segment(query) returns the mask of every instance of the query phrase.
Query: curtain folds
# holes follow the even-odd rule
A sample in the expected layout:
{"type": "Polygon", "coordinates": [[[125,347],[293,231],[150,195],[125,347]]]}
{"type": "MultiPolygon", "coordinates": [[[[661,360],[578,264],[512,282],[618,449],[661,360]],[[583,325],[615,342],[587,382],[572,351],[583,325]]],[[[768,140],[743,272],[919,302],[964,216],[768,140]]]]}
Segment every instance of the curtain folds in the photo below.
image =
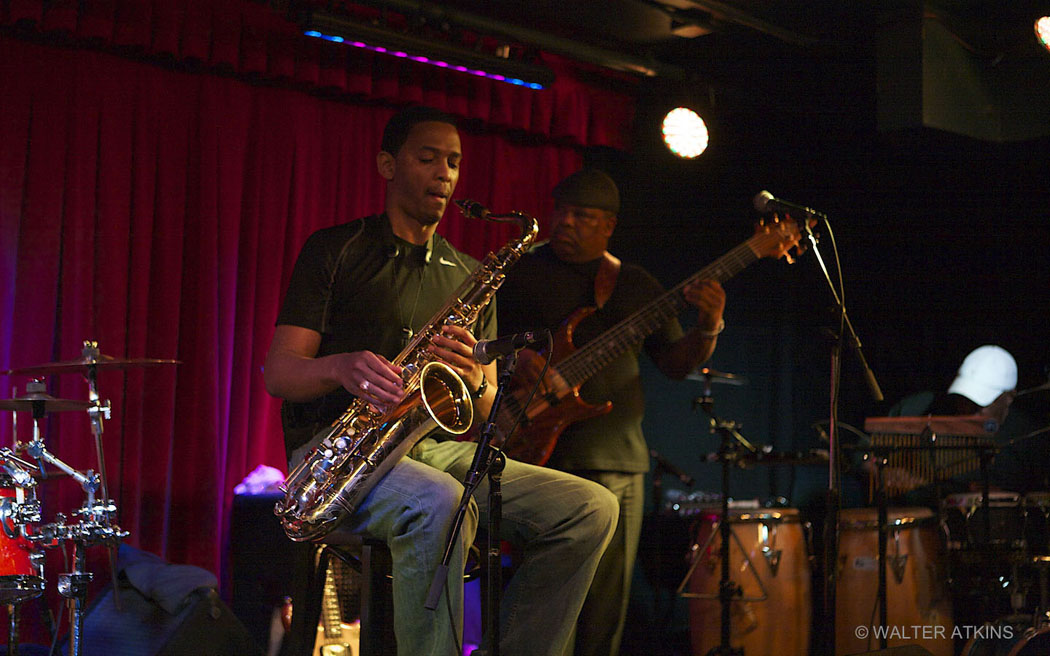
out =
{"type": "MultiPolygon", "coordinates": [[[[102,0],[84,3],[73,0],[9,0],[0,3],[0,26],[8,26],[26,34],[47,37],[187,67],[270,80],[326,94],[353,97],[392,104],[425,103],[494,126],[588,146],[624,147],[633,115],[633,78],[581,64],[549,53],[540,53],[541,61],[557,74],[553,87],[539,92],[304,36],[300,28],[289,16],[263,3],[244,0],[102,0]]],[[[297,8],[328,5],[321,2],[303,0],[291,6],[297,8]]]]}
{"type": "MultiPolygon", "coordinates": [[[[0,364],[0,371],[80,357],[83,339],[97,340],[102,353],[117,357],[178,359],[181,364],[101,372],[98,393],[113,406],[103,437],[110,491],[131,544],[175,562],[194,564],[221,573],[234,486],[260,462],[284,469],[277,401],[265,394],[261,369],[279,304],[299,247],[312,230],[379,210],[384,197],[374,162],[382,127],[397,105],[412,100],[444,106],[472,119],[461,129],[465,156],[457,198],[474,198],[496,211],[521,210],[542,218],[550,208],[549,191],[560,178],[581,166],[580,145],[623,144],[632,104],[613,90],[574,85],[565,77],[546,99],[517,88],[497,89],[484,80],[437,78],[431,70],[376,77],[376,70],[390,65],[337,53],[296,34],[282,18],[255,3],[44,2],[9,0],[0,9],[0,141],[0,364]],[[361,98],[314,93],[323,87],[345,89],[361,98]],[[249,73],[265,76],[267,84],[250,83],[249,73]],[[141,58],[166,55],[165,66],[141,58]],[[300,84],[273,84],[281,75],[300,84]]],[[[41,425],[49,450],[78,470],[98,470],[88,417],[72,412],[52,414],[41,425]]],[[[469,221],[450,209],[439,230],[460,248],[478,257],[506,242],[514,228],[469,221]]],[[[46,521],[81,507],[84,493],[67,479],[41,485],[46,521]]],[[[48,392],[59,398],[87,399],[85,382],[79,375],[48,376],[48,392]]],[[[24,442],[31,434],[30,418],[19,412],[14,430],[6,412],[0,423],[0,444],[11,444],[13,429],[24,442]]],[[[24,394],[27,376],[0,376],[2,396],[24,394]]]]}

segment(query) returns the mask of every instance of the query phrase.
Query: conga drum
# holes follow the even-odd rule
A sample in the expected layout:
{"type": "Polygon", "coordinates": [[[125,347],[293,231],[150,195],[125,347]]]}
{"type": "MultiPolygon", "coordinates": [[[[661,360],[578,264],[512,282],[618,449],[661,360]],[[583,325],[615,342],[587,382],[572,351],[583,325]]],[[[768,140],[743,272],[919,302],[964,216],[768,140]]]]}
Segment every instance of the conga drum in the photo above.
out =
{"type": "Polygon", "coordinates": [[[877,508],[842,509],[839,515],[838,575],[836,589],[836,652],[840,655],[860,653],[878,649],[882,635],[887,638],[887,647],[920,645],[936,656],[952,656],[954,652],[952,606],[947,583],[944,548],[935,516],[929,508],[892,508],[887,510],[886,586],[887,626],[879,626],[878,589],[878,537],[877,508]]]}
{"type": "Polygon", "coordinates": [[[1033,627],[1031,615],[1025,616],[1009,616],[975,627],[967,627],[967,631],[972,634],[962,652],[962,656],[1045,656],[1050,653],[1050,627],[1033,627]]]}
{"type": "MultiPolygon", "coordinates": [[[[731,509],[730,577],[743,593],[731,603],[731,647],[744,649],[744,654],[788,656],[807,656],[809,648],[812,607],[810,567],[804,534],[796,508],[747,510],[731,509]]],[[[718,528],[722,512],[718,509],[703,514],[698,520],[696,540],[690,551],[691,563],[687,592],[683,596],[689,597],[691,645],[694,656],[703,656],[721,643],[721,606],[718,595],[722,569],[720,557],[721,535],[718,528]]]]}

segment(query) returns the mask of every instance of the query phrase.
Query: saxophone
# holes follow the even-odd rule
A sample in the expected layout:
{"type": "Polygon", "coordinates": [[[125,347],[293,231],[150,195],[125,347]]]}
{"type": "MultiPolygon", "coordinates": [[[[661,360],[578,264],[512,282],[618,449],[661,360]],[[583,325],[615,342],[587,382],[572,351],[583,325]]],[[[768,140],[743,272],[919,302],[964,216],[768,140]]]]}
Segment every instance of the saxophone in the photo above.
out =
{"type": "Polygon", "coordinates": [[[473,406],[469,390],[455,371],[429,354],[430,341],[446,325],[468,326],[475,322],[505,278],[504,272],[526,252],[536,237],[538,225],[534,218],[519,212],[495,215],[474,201],[456,200],[464,216],[500,222],[517,222],[521,231],[520,236],[488,255],[462,284],[448,302],[412,340],[393,362],[402,367],[405,395],[400,403],[388,409],[377,409],[360,399],[355,399],[343,414],[310,441],[311,448],[303,460],[293,468],[282,488],[284,496],[273,509],[287,535],[294,541],[321,540],[351,514],[375,485],[418,441],[437,428],[453,434],[463,434],[473,422],[473,406]]]}

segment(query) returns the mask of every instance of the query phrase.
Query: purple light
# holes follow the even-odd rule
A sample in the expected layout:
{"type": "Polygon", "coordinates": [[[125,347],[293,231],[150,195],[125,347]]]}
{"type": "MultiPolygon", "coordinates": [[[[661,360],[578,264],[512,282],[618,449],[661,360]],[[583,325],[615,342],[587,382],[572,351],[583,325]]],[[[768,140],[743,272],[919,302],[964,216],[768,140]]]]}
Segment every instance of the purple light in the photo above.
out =
{"type": "Polygon", "coordinates": [[[377,53],[390,55],[400,58],[407,58],[418,63],[426,64],[490,79],[536,90],[544,89],[543,85],[535,82],[527,82],[518,78],[507,77],[501,74],[491,73],[478,69],[471,69],[465,66],[452,64],[441,60],[434,60],[422,55],[411,55],[403,51],[391,50],[381,46],[374,46],[361,41],[346,41],[344,37],[336,35],[327,35],[315,30],[307,30],[302,33],[307,36],[324,39],[332,42],[345,43],[356,48],[366,49],[377,53]]]}

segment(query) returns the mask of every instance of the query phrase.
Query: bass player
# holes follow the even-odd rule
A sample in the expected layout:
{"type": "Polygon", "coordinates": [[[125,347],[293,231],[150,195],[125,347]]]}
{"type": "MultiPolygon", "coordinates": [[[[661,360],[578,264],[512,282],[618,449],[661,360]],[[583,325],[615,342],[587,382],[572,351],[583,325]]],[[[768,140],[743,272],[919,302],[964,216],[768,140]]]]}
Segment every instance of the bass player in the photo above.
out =
{"type": "MultiPolygon", "coordinates": [[[[573,333],[573,344],[579,348],[594,338],[604,338],[608,329],[664,293],[661,284],[640,266],[620,262],[606,250],[617,221],[620,202],[617,186],[605,172],[586,167],[563,180],[552,190],[555,201],[550,240],[534,248],[511,269],[497,295],[498,321],[503,332],[516,333],[528,330],[557,329],[578,307],[598,307],[573,333]]],[[[554,446],[548,462],[549,466],[598,482],[614,493],[620,501],[620,516],[615,535],[600,564],[577,624],[575,655],[617,656],[624,626],[632,571],[639,541],[644,506],[644,474],[648,471],[650,455],[641,429],[644,403],[639,371],[639,346],[633,346],[600,368],[579,390],[582,400],[602,407],[611,400],[611,410],[569,425],[554,446]]],[[[685,333],[675,316],[657,326],[644,341],[644,349],[662,372],[673,379],[681,379],[712,355],[718,335],[724,328],[725,292],[716,280],[696,280],[681,288],[686,303],[698,309],[697,325],[685,333]]]]}

